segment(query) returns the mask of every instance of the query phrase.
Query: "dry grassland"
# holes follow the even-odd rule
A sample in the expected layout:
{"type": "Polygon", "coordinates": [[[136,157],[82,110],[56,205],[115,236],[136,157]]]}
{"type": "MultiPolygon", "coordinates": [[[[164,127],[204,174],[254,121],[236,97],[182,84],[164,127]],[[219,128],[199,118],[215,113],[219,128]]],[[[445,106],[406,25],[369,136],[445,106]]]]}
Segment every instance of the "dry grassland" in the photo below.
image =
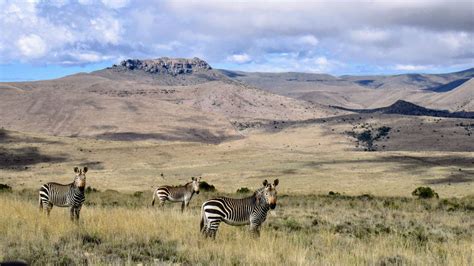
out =
{"type": "Polygon", "coordinates": [[[81,220],[78,225],[69,221],[67,209],[54,208],[50,218],[40,214],[33,199],[35,191],[0,193],[0,209],[3,214],[0,219],[0,260],[20,259],[35,264],[133,264],[138,263],[155,264],[159,263],[202,264],[331,265],[472,265],[472,238],[474,198],[426,201],[402,198],[385,198],[366,196],[355,197],[339,196],[280,196],[278,208],[271,213],[262,230],[262,237],[254,240],[245,227],[221,226],[216,241],[202,238],[199,232],[199,202],[212,195],[202,193],[194,199],[189,210],[181,215],[178,205],[167,205],[163,208],[150,208],[147,194],[125,194],[112,191],[89,193],[87,203],[83,208],[81,220]]]}

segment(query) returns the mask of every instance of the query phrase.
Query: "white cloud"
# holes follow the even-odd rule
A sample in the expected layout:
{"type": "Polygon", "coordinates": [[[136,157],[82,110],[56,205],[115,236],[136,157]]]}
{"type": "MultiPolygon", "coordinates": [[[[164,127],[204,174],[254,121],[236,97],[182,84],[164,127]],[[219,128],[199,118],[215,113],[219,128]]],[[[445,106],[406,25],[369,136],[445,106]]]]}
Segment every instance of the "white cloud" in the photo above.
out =
{"type": "Polygon", "coordinates": [[[356,41],[361,42],[373,43],[374,42],[380,42],[388,40],[389,36],[390,36],[388,32],[384,30],[373,29],[369,29],[365,28],[365,29],[352,30],[350,33],[351,38],[356,41]]]}
{"type": "Polygon", "coordinates": [[[27,57],[36,58],[43,56],[46,52],[47,51],[47,47],[45,43],[42,39],[42,38],[37,35],[33,34],[25,36],[24,36],[20,38],[17,42],[17,44],[22,54],[27,57]]]}
{"type": "Polygon", "coordinates": [[[211,63],[235,63],[238,68],[248,67],[294,71],[332,71],[352,65],[370,65],[374,68],[391,69],[397,66],[448,66],[473,64],[474,56],[474,23],[472,3],[461,1],[454,4],[447,0],[391,1],[382,0],[345,2],[280,0],[271,2],[260,0],[250,2],[240,1],[230,3],[226,1],[144,1],[112,0],[95,1],[87,0],[47,2],[49,1],[0,1],[0,63],[19,61],[33,63],[39,61],[51,64],[82,64],[125,57],[143,58],[156,56],[203,57],[211,63]]]}
{"type": "Polygon", "coordinates": [[[129,4],[129,0],[102,0],[102,2],[106,7],[116,9],[122,8],[128,5],[129,4]]]}
{"type": "Polygon", "coordinates": [[[298,38],[298,42],[305,45],[316,46],[319,42],[319,41],[315,36],[311,35],[306,35],[298,38]]]}
{"type": "Polygon", "coordinates": [[[396,64],[393,69],[397,70],[408,71],[417,71],[429,69],[429,66],[419,65],[406,65],[396,64]]]}
{"type": "Polygon", "coordinates": [[[235,54],[228,57],[227,56],[227,60],[235,63],[242,64],[247,63],[251,61],[251,57],[247,54],[243,53],[245,54],[235,54]]]}
{"type": "Polygon", "coordinates": [[[108,43],[113,44],[118,44],[120,39],[120,35],[121,27],[119,21],[113,18],[109,17],[103,17],[90,20],[90,24],[93,30],[94,39],[95,38],[106,44],[108,43]]]}

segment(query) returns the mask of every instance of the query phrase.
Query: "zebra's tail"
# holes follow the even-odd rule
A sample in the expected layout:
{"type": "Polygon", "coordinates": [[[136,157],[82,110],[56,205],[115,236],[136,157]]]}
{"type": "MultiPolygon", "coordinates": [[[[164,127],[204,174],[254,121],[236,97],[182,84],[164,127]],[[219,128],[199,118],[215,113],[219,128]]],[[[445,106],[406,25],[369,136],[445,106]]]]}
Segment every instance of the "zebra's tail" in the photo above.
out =
{"type": "Polygon", "coordinates": [[[153,194],[153,199],[151,205],[154,206],[155,202],[156,192],[155,190],[153,194]]]}
{"type": "Polygon", "coordinates": [[[200,232],[204,233],[204,231],[205,219],[206,219],[204,211],[204,206],[202,206],[201,211],[201,215],[200,228],[200,232]]]}
{"type": "Polygon", "coordinates": [[[41,194],[39,194],[39,210],[42,211],[43,209],[43,202],[41,196],[41,194]]]}

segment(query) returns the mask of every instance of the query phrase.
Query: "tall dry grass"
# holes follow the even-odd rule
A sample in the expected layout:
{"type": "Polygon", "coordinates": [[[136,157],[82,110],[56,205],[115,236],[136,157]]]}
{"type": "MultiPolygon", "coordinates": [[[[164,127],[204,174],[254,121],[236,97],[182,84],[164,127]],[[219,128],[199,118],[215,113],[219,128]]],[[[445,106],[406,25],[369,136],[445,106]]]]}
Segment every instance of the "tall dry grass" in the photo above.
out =
{"type": "Polygon", "coordinates": [[[0,260],[23,260],[33,264],[113,264],[154,263],[251,264],[308,265],[313,264],[336,265],[388,265],[392,264],[421,265],[473,265],[473,248],[472,231],[474,227],[473,198],[443,201],[422,201],[400,198],[302,196],[281,196],[276,212],[270,214],[259,239],[253,239],[245,227],[233,227],[221,224],[216,241],[202,238],[199,232],[199,204],[203,198],[195,198],[189,211],[181,214],[177,205],[168,205],[162,209],[148,207],[148,195],[132,195],[117,193],[116,206],[109,206],[98,200],[111,197],[105,193],[93,193],[89,196],[88,205],[84,206],[79,224],[75,224],[69,220],[67,209],[54,208],[49,218],[40,214],[31,195],[14,193],[0,193],[0,260]]]}

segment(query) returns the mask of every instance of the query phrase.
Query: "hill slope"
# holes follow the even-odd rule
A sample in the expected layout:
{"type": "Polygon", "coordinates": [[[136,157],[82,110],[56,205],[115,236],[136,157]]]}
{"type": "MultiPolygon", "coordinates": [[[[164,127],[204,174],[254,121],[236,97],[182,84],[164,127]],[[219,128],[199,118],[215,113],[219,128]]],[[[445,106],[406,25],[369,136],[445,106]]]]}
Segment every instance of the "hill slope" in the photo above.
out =
{"type": "Polygon", "coordinates": [[[222,74],[250,85],[255,86],[274,93],[325,105],[335,105],[350,108],[377,108],[389,105],[399,99],[410,101],[420,105],[438,109],[447,109],[451,111],[474,111],[474,100],[472,96],[473,87],[474,67],[468,70],[446,74],[407,74],[388,76],[346,76],[336,77],[324,74],[292,73],[251,73],[231,71],[221,71],[222,74]]]}
{"type": "Polygon", "coordinates": [[[44,133],[53,135],[78,136],[94,136],[124,139],[149,138],[171,140],[192,140],[210,142],[219,142],[226,139],[241,137],[240,133],[233,126],[234,121],[299,120],[336,115],[342,111],[315,104],[262,91],[234,81],[214,70],[203,61],[198,59],[173,59],[166,58],[142,62],[137,60],[131,62],[125,60],[121,65],[88,74],[78,74],[55,80],[32,82],[0,83],[0,94],[2,98],[0,105],[0,122],[6,129],[44,133]]]}

